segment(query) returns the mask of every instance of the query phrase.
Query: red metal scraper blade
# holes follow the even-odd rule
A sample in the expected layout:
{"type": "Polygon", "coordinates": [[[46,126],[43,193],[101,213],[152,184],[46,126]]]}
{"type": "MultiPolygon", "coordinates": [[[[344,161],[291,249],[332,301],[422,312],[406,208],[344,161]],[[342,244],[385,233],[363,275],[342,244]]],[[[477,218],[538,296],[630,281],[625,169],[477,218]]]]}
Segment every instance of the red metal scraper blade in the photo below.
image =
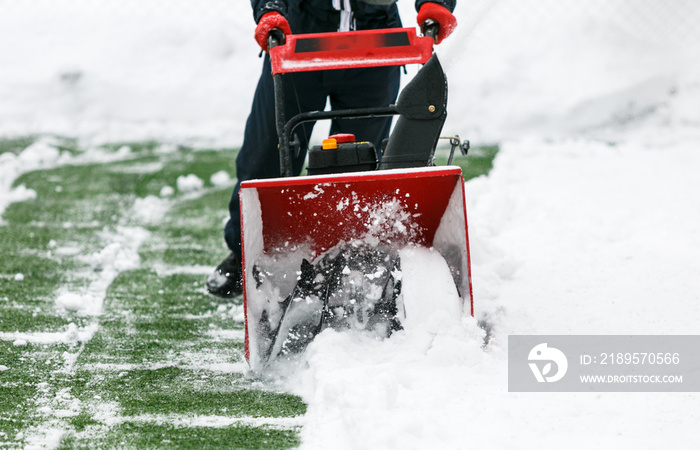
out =
{"type": "Polygon", "coordinates": [[[395,29],[367,30],[346,32],[293,35],[287,35],[285,45],[272,48],[270,52],[273,74],[334,69],[359,68],[413,64],[424,64],[432,54],[433,38],[417,36],[415,28],[397,28],[395,29]]]}

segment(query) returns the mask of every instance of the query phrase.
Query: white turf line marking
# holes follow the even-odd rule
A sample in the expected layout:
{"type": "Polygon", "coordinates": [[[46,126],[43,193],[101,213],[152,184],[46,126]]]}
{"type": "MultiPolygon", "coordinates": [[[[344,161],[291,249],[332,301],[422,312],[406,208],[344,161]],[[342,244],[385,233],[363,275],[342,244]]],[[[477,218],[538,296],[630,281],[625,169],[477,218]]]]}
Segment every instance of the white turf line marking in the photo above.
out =
{"type": "Polygon", "coordinates": [[[187,364],[159,363],[145,363],[141,364],[121,363],[97,363],[83,366],[87,369],[97,371],[101,371],[124,372],[138,370],[159,370],[165,368],[175,368],[185,370],[200,371],[198,370],[222,373],[244,373],[247,368],[247,364],[243,361],[232,363],[215,363],[187,364]]]}
{"type": "Polygon", "coordinates": [[[153,268],[159,277],[165,277],[177,274],[196,275],[209,275],[214,270],[213,266],[194,265],[188,266],[181,266],[169,265],[161,263],[154,263],[153,268]]]}
{"type": "Polygon", "coordinates": [[[23,340],[30,344],[49,345],[63,343],[73,343],[88,342],[96,332],[98,328],[97,323],[92,322],[84,328],[72,328],[64,332],[0,332],[0,341],[10,341],[23,340]]]}
{"type": "Polygon", "coordinates": [[[238,425],[253,427],[267,426],[278,429],[291,429],[303,426],[304,416],[269,418],[271,417],[251,417],[247,416],[237,417],[210,415],[159,414],[146,414],[134,416],[120,416],[112,413],[114,405],[106,403],[100,409],[103,413],[94,415],[94,419],[110,427],[124,423],[141,423],[159,425],[165,424],[180,428],[191,428],[195,427],[212,428],[220,428],[238,425]],[[110,412],[105,414],[106,410],[110,412]]]}

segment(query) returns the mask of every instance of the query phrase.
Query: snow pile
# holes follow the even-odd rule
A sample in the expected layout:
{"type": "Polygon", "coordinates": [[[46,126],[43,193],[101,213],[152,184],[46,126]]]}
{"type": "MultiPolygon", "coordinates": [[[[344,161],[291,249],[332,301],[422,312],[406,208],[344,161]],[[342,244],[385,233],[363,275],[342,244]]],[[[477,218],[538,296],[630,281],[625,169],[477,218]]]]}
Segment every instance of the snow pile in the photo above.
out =
{"type": "Polygon", "coordinates": [[[56,299],[56,305],[68,311],[73,312],[77,312],[87,308],[87,305],[95,304],[96,300],[92,296],[88,295],[81,295],[74,293],[70,292],[66,292],[59,295],[56,299]]]}
{"type": "Polygon", "coordinates": [[[494,320],[496,326],[509,333],[545,332],[549,333],[640,334],[694,333],[696,329],[691,318],[699,318],[700,306],[694,300],[700,284],[692,273],[700,240],[697,228],[700,194],[696,172],[700,159],[695,142],[646,148],[636,144],[612,146],[582,141],[545,142],[533,140],[505,144],[497,159],[495,169],[487,179],[477,180],[467,185],[473,251],[475,297],[481,300],[477,310],[510,316],[504,323],[494,320]]]}
{"type": "Polygon", "coordinates": [[[159,193],[160,197],[169,197],[173,196],[175,192],[173,188],[170,186],[168,186],[167,185],[162,187],[159,193]]]}
{"type": "Polygon", "coordinates": [[[14,181],[21,175],[31,171],[51,168],[61,163],[65,163],[70,157],[66,155],[61,155],[60,150],[53,145],[53,141],[43,138],[27,147],[17,155],[7,152],[0,154],[0,225],[2,221],[2,215],[7,207],[14,202],[24,201],[36,198],[36,192],[21,185],[13,188],[14,181]]]}
{"type": "MultiPolygon", "coordinates": [[[[66,326],[64,331],[50,332],[33,332],[29,333],[21,332],[0,332],[0,340],[7,341],[13,341],[13,345],[20,347],[26,346],[29,344],[38,344],[43,345],[60,343],[73,344],[88,342],[92,338],[99,328],[97,323],[92,323],[82,328],[78,328],[76,324],[71,322],[66,326]]],[[[67,352],[61,356],[65,358],[71,355],[67,352]]]]}
{"type": "Polygon", "coordinates": [[[328,330],[320,334],[307,350],[308,367],[290,385],[309,405],[302,434],[302,449],[321,449],[332,441],[335,448],[508,448],[518,442],[538,442],[538,448],[588,448],[598,445],[632,448],[687,445],[687,413],[694,410],[698,395],[618,394],[523,394],[507,392],[507,336],[513,334],[696,334],[700,305],[696,300],[700,282],[693,272],[700,236],[697,232],[700,210],[700,184],[695,173],[700,157],[693,143],[646,147],[633,143],[615,146],[576,140],[555,141],[529,140],[504,143],[491,175],[467,183],[476,318],[450,311],[454,295],[444,291],[449,284],[439,280],[447,271],[424,254],[416,254],[417,271],[404,270],[405,293],[414,292],[416,304],[422,305],[418,325],[383,341],[328,330]],[[650,425],[665,417],[665,426],[650,432],[650,425]],[[489,335],[476,325],[475,320],[482,322],[489,335]]]}
{"type": "Polygon", "coordinates": [[[245,320],[245,312],[244,308],[242,304],[229,303],[227,304],[222,304],[217,307],[216,313],[219,314],[222,320],[230,319],[238,323],[243,323],[245,320]]]}
{"type": "MultiPolygon", "coordinates": [[[[0,24],[0,136],[51,133],[96,141],[159,140],[239,146],[261,64],[253,38],[254,24],[249,3],[220,0],[181,0],[172,5],[162,0],[104,0],[87,6],[77,0],[54,0],[35,7],[33,2],[14,2],[3,9],[0,24]]],[[[653,126],[671,133],[693,133],[700,119],[698,111],[700,69],[696,57],[700,40],[700,4],[678,0],[636,3],[620,0],[580,2],[573,0],[475,0],[459,3],[455,11],[459,24],[452,36],[437,48],[450,82],[449,114],[446,129],[469,137],[473,142],[494,141],[537,133],[558,136],[573,133],[620,140],[622,132],[637,131],[642,139],[650,135],[644,128],[653,126]]],[[[414,1],[397,2],[405,26],[415,26],[414,1]]],[[[319,126],[321,136],[329,126],[319,126]]]]}
{"type": "Polygon", "coordinates": [[[80,292],[60,292],[56,299],[56,305],[63,310],[87,316],[98,316],[102,311],[102,306],[108,287],[121,272],[139,267],[140,261],[138,250],[139,246],[148,237],[148,232],[144,228],[130,227],[119,227],[116,233],[105,233],[104,238],[107,244],[102,250],[81,258],[90,265],[91,271],[85,275],[91,280],[86,289],[80,292]]]}
{"type": "Polygon", "coordinates": [[[410,333],[415,329],[422,329],[434,314],[445,318],[448,324],[462,315],[462,306],[468,315],[471,305],[462,305],[457,288],[454,283],[449,267],[441,255],[436,250],[417,247],[406,247],[400,251],[403,300],[406,317],[403,322],[404,326],[410,333]]]}
{"type": "Polygon", "coordinates": [[[137,198],[134,203],[132,210],[133,217],[137,222],[149,225],[156,225],[160,223],[171,206],[170,202],[161,198],[149,194],[146,198],[137,198]]]}
{"type": "Polygon", "coordinates": [[[33,2],[14,2],[3,6],[0,27],[0,135],[18,135],[52,133],[96,141],[163,140],[222,142],[238,143],[244,124],[242,108],[252,96],[251,84],[238,80],[254,80],[260,68],[253,36],[254,24],[249,4],[219,0],[186,0],[172,4],[158,0],[105,0],[87,5],[74,0],[33,2]]]}
{"type": "MultiPolygon", "coordinates": [[[[696,59],[700,48],[700,28],[694,25],[700,17],[700,5],[692,2],[626,2],[622,0],[582,2],[567,0],[544,2],[540,0],[507,0],[498,2],[486,0],[459,4],[456,13],[460,26],[437,50],[447,71],[450,87],[449,113],[445,129],[458,131],[475,142],[498,141],[535,135],[553,137],[577,135],[609,140],[649,140],[663,133],[662,140],[675,139],[687,135],[698,136],[700,109],[693,106],[700,102],[700,65],[696,59]]],[[[402,5],[407,16],[412,5],[402,5]]]]}
{"type": "Polygon", "coordinates": [[[304,448],[321,448],[330,441],[338,449],[367,448],[450,448],[450,443],[458,442],[464,437],[459,415],[444,414],[451,395],[444,395],[467,377],[470,370],[479,370],[485,355],[481,348],[484,334],[473,318],[462,314],[459,297],[448,267],[437,252],[424,248],[410,247],[401,251],[401,259],[404,303],[407,317],[403,322],[404,330],[395,333],[390,339],[376,340],[366,335],[328,329],[321,333],[307,349],[306,358],[308,365],[290,385],[309,405],[302,434],[304,448]]]}
{"type": "Polygon", "coordinates": [[[200,192],[204,186],[204,182],[200,178],[193,174],[187,174],[189,175],[178,176],[176,183],[179,192],[184,194],[200,192]]]}
{"type": "MultiPolygon", "coordinates": [[[[33,189],[29,189],[24,185],[19,185],[11,190],[6,198],[7,204],[36,199],[36,193],[33,189]]],[[[5,206],[3,209],[7,208],[5,206]]]]}
{"type": "Polygon", "coordinates": [[[223,187],[231,185],[231,177],[228,172],[222,170],[213,174],[210,178],[210,182],[213,186],[218,187],[223,187]]]}
{"type": "Polygon", "coordinates": [[[60,156],[60,152],[53,144],[51,140],[39,140],[26,148],[18,155],[17,160],[21,166],[28,166],[36,168],[32,170],[46,168],[56,163],[60,156]]]}

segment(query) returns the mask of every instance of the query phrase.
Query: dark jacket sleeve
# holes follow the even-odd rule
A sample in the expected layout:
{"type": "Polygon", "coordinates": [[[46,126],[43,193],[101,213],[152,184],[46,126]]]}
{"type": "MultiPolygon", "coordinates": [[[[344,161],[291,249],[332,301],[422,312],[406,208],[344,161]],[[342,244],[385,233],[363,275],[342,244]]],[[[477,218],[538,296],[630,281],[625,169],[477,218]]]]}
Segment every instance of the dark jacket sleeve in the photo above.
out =
{"type": "Polygon", "coordinates": [[[455,8],[456,4],[456,0],[416,0],[415,7],[416,11],[420,10],[420,6],[425,3],[435,3],[443,6],[451,12],[453,12],[455,8]]]}
{"type": "Polygon", "coordinates": [[[262,15],[268,12],[275,11],[279,12],[284,16],[286,16],[288,8],[287,1],[285,0],[251,0],[255,22],[258,23],[262,15]]]}

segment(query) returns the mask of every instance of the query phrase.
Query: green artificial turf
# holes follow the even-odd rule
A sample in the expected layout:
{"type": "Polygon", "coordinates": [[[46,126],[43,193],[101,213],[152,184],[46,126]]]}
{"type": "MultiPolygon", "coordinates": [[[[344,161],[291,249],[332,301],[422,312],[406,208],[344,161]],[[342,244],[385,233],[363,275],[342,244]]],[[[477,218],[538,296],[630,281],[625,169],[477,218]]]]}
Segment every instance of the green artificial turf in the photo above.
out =
{"type": "MultiPolygon", "coordinates": [[[[493,161],[500,148],[496,145],[491,145],[487,146],[478,146],[469,149],[467,155],[462,155],[457,149],[453,158],[452,164],[461,167],[465,180],[469,180],[489,173],[493,166],[493,161]]],[[[435,164],[439,166],[447,163],[449,155],[449,148],[442,147],[436,152],[435,159],[435,164]]]]}
{"type": "MultiPolygon", "coordinates": [[[[226,255],[222,237],[222,227],[232,186],[214,187],[209,177],[222,169],[234,176],[235,149],[197,150],[165,146],[157,142],[111,144],[100,148],[106,155],[97,161],[80,162],[85,150],[69,139],[55,139],[54,146],[75,157],[75,163],[23,174],[13,183],[36,191],[36,198],[12,204],[3,212],[0,232],[0,447],[24,448],[48,436],[59,436],[53,444],[63,448],[286,448],[299,446],[299,421],[293,418],[303,415],[307,408],[300,398],[246,376],[240,303],[216,299],[205,292],[206,271],[226,255]],[[106,270],[94,261],[110,244],[110,238],[135,228],[149,233],[139,248],[140,263],[108,278],[109,286],[100,286],[106,270]],[[59,307],[55,300],[66,292],[90,292],[104,289],[100,315],[92,315],[59,307]],[[149,195],[168,202],[169,208],[161,219],[152,223],[135,217],[131,208],[149,195]],[[194,174],[204,181],[204,190],[195,194],[177,192],[177,176],[194,174]],[[159,197],[164,185],[174,188],[174,195],[165,199],[159,197]]],[[[462,167],[466,180],[489,172],[498,147],[473,148],[468,156],[456,156],[453,163],[462,167]]],[[[0,141],[0,153],[19,153],[36,139],[30,137],[0,141]]],[[[436,162],[441,165],[448,159],[443,149],[437,153],[436,162]]]]}

